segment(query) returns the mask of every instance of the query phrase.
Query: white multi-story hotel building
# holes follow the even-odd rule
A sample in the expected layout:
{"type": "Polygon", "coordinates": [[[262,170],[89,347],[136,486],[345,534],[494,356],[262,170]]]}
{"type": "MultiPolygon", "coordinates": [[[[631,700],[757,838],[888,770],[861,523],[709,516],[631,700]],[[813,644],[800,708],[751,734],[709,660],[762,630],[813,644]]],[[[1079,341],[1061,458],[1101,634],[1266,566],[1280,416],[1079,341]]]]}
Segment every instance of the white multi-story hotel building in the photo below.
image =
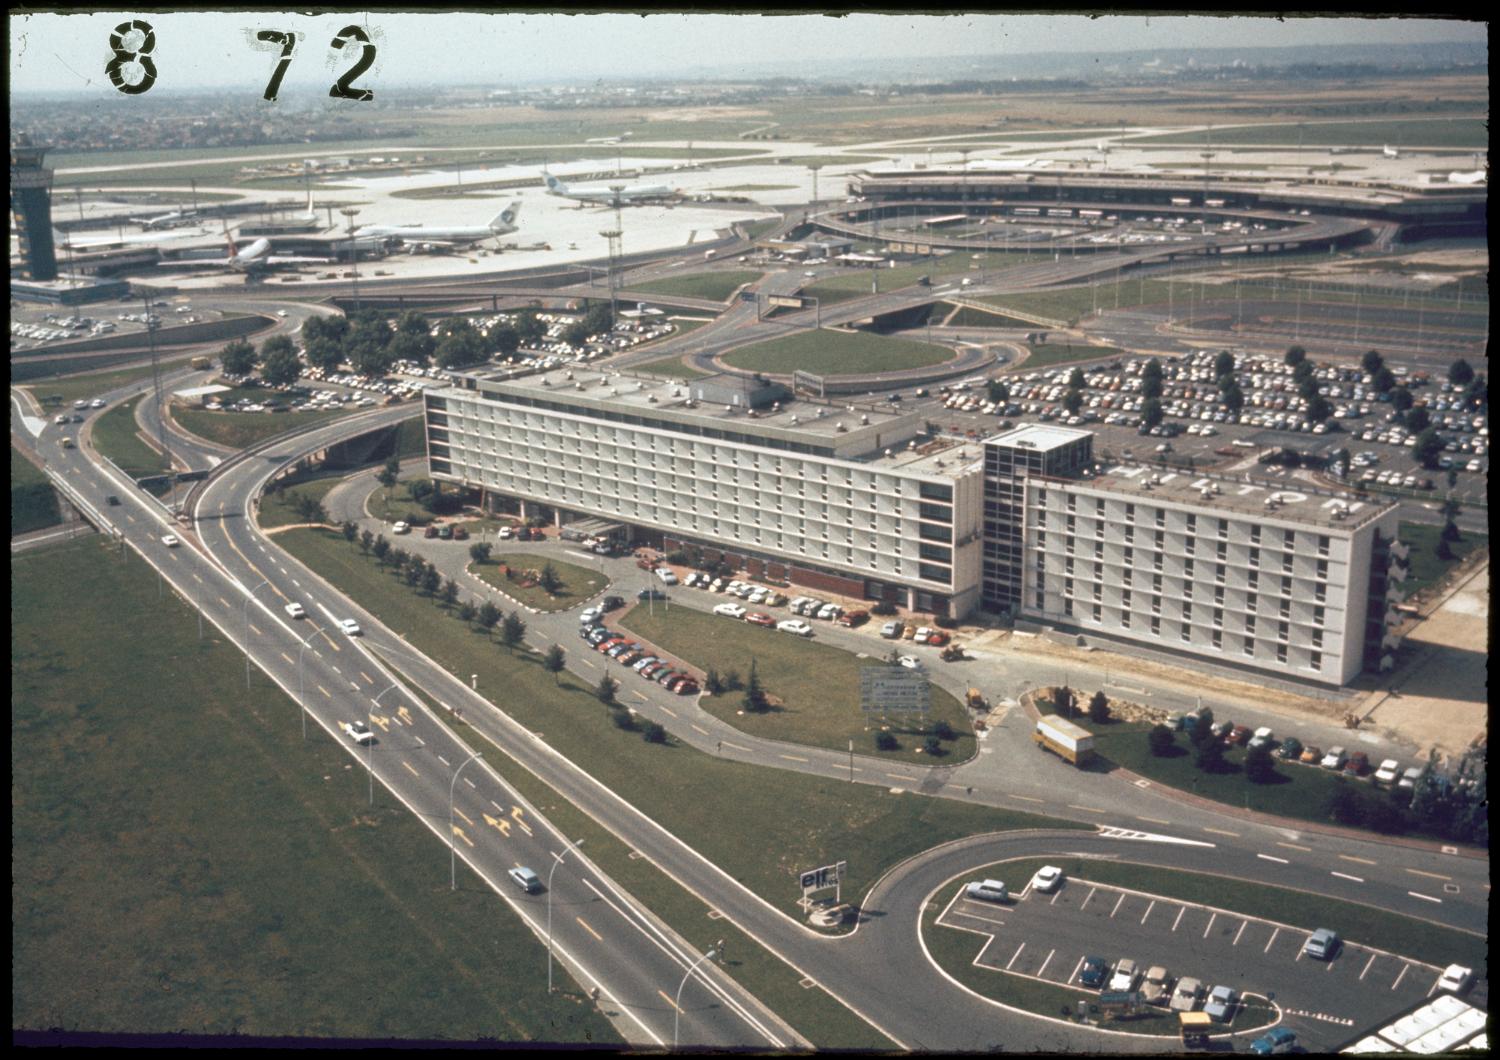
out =
{"type": "Polygon", "coordinates": [[[492,506],[512,503],[562,521],[587,515],[626,524],[635,539],[690,550],[710,564],[721,559],[760,576],[863,599],[886,599],[915,610],[961,616],[976,606],[979,596],[981,455],[978,444],[947,438],[920,440],[924,418],[873,404],[860,407],[790,400],[783,387],[729,376],[685,383],[562,370],[508,379],[464,378],[461,387],[430,392],[426,397],[429,456],[434,477],[481,488],[492,506]]]}
{"type": "Polygon", "coordinates": [[[1031,623],[1083,631],[1209,661],[1334,685],[1381,664],[1390,649],[1405,551],[1396,539],[1396,508],[1231,479],[1139,467],[1100,469],[1093,461],[1091,431],[1026,426],[980,442],[926,433],[925,417],[883,404],[854,406],[795,400],[778,385],[733,376],[674,383],[577,369],[503,378],[473,375],[426,395],[429,460],[434,478],[479,488],[487,506],[571,522],[589,518],[616,525],[630,539],[688,552],[697,565],[725,562],[754,576],[859,599],[892,601],[911,610],[961,618],[977,608],[1031,623]]]}

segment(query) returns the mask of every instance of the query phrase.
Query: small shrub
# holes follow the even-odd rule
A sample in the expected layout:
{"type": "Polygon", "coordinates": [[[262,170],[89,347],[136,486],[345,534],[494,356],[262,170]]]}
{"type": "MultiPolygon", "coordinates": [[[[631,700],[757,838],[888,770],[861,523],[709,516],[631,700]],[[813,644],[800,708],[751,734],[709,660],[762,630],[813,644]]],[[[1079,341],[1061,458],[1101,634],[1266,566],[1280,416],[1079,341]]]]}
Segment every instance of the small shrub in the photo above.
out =
{"type": "Polygon", "coordinates": [[[644,726],[643,739],[650,743],[665,744],[667,740],[667,733],[663,726],[655,722],[649,722],[644,726]]]}
{"type": "Polygon", "coordinates": [[[1158,723],[1148,732],[1148,742],[1152,756],[1161,757],[1168,755],[1175,746],[1175,734],[1167,725],[1158,723]]]}
{"type": "Polygon", "coordinates": [[[628,710],[622,709],[612,711],[614,724],[623,731],[634,731],[637,727],[634,717],[628,710]]]}
{"type": "Polygon", "coordinates": [[[895,736],[889,732],[881,731],[875,735],[875,745],[877,750],[886,751],[893,751],[899,749],[899,744],[895,736]]]}
{"type": "Polygon", "coordinates": [[[950,741],[956,738],[956,734],[950,724],[944,720],[939,720],[935,725],[933,729],[933,736],[940,740],[946,741],[950,741]]]}
{"type": "Polygon", "coordinates": [[[940,739],[935,735],[926,737],[923,746],[924,753],[933,756],[939,756],[944,753],[942,748],[940,739]]]}

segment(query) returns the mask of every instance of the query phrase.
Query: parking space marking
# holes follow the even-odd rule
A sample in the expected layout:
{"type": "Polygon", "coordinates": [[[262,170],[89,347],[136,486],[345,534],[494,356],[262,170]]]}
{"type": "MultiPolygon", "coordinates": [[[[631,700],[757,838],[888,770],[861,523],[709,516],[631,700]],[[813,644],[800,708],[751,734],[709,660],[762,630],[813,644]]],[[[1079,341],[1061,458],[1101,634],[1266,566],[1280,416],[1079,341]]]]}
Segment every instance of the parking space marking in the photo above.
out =
{"type": "Polygon", "coordinates": [[[1410,868],[1406,868],[1405,871],[1412,874],[1438,879],[1446,881],[1451,881],[1452,877],[1450,876],[1427,871],[1410,868]]]}
{"type": "Polygon", "coordinates": [[[1080,907],[1080,912],[1086,907],[1088,903],[1097,891],[1097,888],[1092,888],[1080,907]]]}
{"type": "Polygon", "coordinates": [[[1237,945],[1249,921],[1247,920],[1242,921],[1240,929],[1236,933],[1231,945],[1237,945]]]}
{"type": "Polygon", "coordinates": [[[1355,882],[1362,883],[1366,881],[1363,878],[1335,871],[1331,871],[1330,875],[1355,882]]]}
{"type": "Polygon", "coordinates": [[[1390,989],[1393,991],[1395,990],[1410,967],[1411,966],[1404,962],[1400,973],[1392,984],[1390,989]]]}
{"type": "Polygon", "coordinates": [[[1290,864],[1287,859],[1276,857],[1262,853],[1258,853],[1257,858],[1282,864],[1290,864]]]}
{"type": "Polygon", "coordinates": [[[1442,903],[1442,899],[1412,891],[1407,891],[1409,896],[1438,904],[1442,903]]]}
{"type": "Polygon", "coordinates": [[[1186,910],[1186,906],[1181,906],[1178,915],[1174,920],[1172,931],[1176,931],[1179,923],[1186,910]]]}
{"type": "Polygon", "coordinates": [[[1122,891],[1117,902],[1110,915],[1110,919],[1114,917],[1120,907],[1123,903],[1126,894],[1122,891]]]}
{"type": "Polygon", "coordinates": [[[1267,953],[1279,934],[1279,926],[1273,930],[1272,935],[1262,953],[1267,953]]]}
{"type": "Polygon", "coordinates": [[[1359,980],[1363,980],[1376,959],[1377,955],[1372,953],[1366,965],[1360,974],[1359,980]]]}
{"type": "Polygon", "coordinates": [[[1373,860],[1349,855],[1341,854],[1337,856],[1342,860],[1368,865],[1375,865],[1378,863],[1373,860]]]}
{"type": "Polygon", "coordinates": [[[1143,926],[1151,912],[1154,908],[1155,900],[1153,899],[1148,906],[1148,907],[1140,922],[1143,926]]]}
{"type": "Polygon", "coordinates": [[[1202,937],[1206,938],[1215,920],[1217,915],[1216,913],[1212,913],[1209,921],[1206,927],[1202,937]]]}
{"type": "Polygon", "coordinates": [[[1043,978],[1046,968],[1056,951],[1054,948],[1049,954],[1036,974],[1036,978],[1043,978]]]}
{"type": "Polygon", "coordinates": [[[1008,972],[1011,967],[1024,949],[1026,948],[1026,943],[1023,941],[1005,967],[1008,972]]]}

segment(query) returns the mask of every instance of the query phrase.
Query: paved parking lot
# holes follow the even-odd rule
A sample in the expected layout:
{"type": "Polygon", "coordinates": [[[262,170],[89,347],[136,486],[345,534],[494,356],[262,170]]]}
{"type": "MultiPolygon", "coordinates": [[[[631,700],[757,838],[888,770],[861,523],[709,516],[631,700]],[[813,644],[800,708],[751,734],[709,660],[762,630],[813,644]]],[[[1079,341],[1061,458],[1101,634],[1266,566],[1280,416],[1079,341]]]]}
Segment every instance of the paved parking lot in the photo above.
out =
{"type": "Polygon", "coordinates": [[[1133,958],[1142,972],[1156,964],[1166,967],[1174,979],[1190,975],[1203,981],[1206,990],[1223,983],[1247,995],[1246,1009],[1237,1020],[1236,1035],[1276,1021],[1278,1010],[1309,1050],[1333,1047],[1358,1028],[1369,1026],[1426,998],[1442,972],[1438,968],[1347,940],[1333,960],[1324,962],[1302,956],[1302,946],[1316,925],[1294,926],[1072,877],[1050,895],[1023,890],[1003,904],[969,899],[960,887],[936,923],[985,936],[977,949],[975,964],[1001,972],[1079,988],[1076,977],[1086,956],[1102,956],[1112,967],[1122,958],[1133,958]]]}

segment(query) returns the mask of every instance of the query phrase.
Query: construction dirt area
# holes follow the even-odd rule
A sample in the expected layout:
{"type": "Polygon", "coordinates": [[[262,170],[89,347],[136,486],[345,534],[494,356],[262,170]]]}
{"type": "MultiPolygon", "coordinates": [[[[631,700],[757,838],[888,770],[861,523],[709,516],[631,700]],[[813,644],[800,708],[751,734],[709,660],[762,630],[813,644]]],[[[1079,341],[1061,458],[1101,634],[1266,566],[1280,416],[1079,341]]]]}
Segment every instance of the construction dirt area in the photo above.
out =
{"type": "Polygon", "coordinates": [[[1486,737],[1488,697],[1487,669],[1490,604],[1489,564],[1485,563],[1469,574],[1427,618],[1417,624],[1406,636],[1405,647],[1412,660],[1395,675],[1394,690],[1372,694],[1364,710],[1368,725],[1394,731],[1423,748],[1436,748],[1442,756],[1456,756],[1486,737]]]}

